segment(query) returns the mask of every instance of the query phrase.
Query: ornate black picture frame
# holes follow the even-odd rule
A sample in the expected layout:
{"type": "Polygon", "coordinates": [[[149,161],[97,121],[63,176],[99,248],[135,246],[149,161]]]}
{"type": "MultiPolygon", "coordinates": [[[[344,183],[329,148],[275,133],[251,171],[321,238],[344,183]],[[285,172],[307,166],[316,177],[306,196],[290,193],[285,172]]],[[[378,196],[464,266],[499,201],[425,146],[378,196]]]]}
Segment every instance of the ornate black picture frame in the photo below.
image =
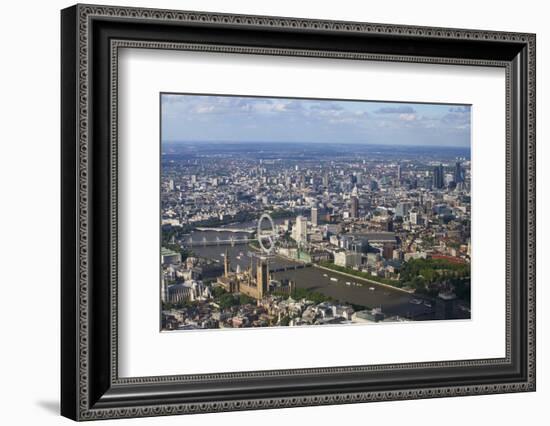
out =
{"type": "Polygon", "coordinates": [[[528,391],[535,391],[535,35],[517,33],[346,22],[83,5],[76,5],[61,12],[62,84],[62,187],[62,268],[61,301],[62,341],[61,414],[75,420],[84,420],[256,409],[528,391]],[[119,378],[117,362],[117,113],[117,54],[119,47],[173,49],[313,57],[503,67],[506,71],[507,150],[506,179],[507,214],[506,225],[506,354],[505,358],[404,364],[394,364],[177,376],[119,378]]]}

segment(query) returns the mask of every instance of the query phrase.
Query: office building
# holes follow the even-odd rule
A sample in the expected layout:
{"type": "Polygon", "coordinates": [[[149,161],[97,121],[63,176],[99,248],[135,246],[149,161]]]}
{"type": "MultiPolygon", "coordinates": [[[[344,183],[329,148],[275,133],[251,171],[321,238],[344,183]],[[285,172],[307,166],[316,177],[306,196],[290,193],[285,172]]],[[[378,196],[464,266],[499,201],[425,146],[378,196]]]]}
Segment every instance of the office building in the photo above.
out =
{"type": "Polygon", "coordinates": [[[358,218],[359,216],[359,202],[357,197],[351,197],[350,204],[350,217],[353,218],[358,218]]]}
{"type": "Polygon", "coordinates": [[[396,207],[395,214],[397,217],[401,217],[403,218],[407,216],[409,212],[412,207],[412,203],[410,202],[399,202],[396,207]]]}
{"type": "Polygon", "coordinates": [[[300,215],[296,217],[296,222],[292,230],[292,237],[299,245],[307,243],[307,218],[300,215]]]}
{"type": "Polygon", "coordinates": [[[440,165],[435,167],[433,171],[433,187],[437,189],[441,189],[444,188],[444,170],[442,165],[440,164],[440,165]]]}
{"type": "Polygon", "coordinates": [[[461,168],[461,163],[458,161],[457,161],[455,166],[454,177],[454,181],[456,184],[464,182],[463,173],[462,166],[461,168]]]}
{"type": "Polygon", "coordinates": [[[318,225],[318,209],[317,207],[313,207],[311,210],[311,220],[312,226],[317,227],[318,225]]]}

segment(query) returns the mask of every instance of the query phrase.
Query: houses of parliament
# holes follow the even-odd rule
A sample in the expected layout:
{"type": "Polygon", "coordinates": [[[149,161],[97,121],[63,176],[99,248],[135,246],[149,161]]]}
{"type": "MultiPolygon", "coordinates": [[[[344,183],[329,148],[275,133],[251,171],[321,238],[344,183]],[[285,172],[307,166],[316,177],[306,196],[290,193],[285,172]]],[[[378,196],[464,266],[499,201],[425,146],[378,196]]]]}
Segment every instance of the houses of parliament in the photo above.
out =
{"type": "Polygon", "coordinates": [[[224,257],[224,275],[217,278],[217,284],[230,293],[241,293],[257,300],[260,300],[269,293],[269,271],[267,261],[261,258],[258,258],[255,275],[251,263],[250,267],[241,272],[238,266],[236,271],[232,271],[228,251],[226,250],[224,257]]]}

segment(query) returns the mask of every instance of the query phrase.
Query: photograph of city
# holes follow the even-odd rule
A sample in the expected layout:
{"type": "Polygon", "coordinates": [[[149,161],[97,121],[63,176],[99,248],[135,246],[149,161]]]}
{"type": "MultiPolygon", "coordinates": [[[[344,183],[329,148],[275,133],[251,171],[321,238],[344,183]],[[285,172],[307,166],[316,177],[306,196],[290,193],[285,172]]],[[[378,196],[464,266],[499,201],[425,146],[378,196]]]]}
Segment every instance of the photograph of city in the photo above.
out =
{"type": "Polygon", "coordinates": [[[471,274],[471,109],[470,105],[196,94],[160,93],[161,134],[160,139],[160,274],[159,285],[161,331],[390,323],[435,320],[470,320],[471,274]]]}

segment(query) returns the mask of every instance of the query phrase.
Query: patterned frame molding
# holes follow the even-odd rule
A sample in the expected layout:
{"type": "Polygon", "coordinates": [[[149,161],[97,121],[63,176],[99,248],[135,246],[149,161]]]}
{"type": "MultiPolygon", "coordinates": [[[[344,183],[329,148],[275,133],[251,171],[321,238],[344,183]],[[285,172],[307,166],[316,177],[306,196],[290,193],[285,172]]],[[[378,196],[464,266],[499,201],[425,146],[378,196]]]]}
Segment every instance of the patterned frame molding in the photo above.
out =
{"type": "Polygon", "coordinates": [[[74,223],[64,225],[63,243],[62,322],[62,415],[78,420],[150,416],[332,404],[529,391],[535,390],[535,38],[533,34],[317,20],[85,5],[78,5],[63,11],[62,34],[63,72],[68,81],[63,80],[63,177],[73,181],[63,183],[63,210],[67,216],[74,215],[74,223]],[[117,364],[118,327],[117,322],[117,118],[118,51],[120,47],[217,51],[246,54],[314,56],[332,58],[493,66],[506,68],[507,148],[507,172],[506,358],[496,359],[354,367],[329,367],[322,369],[286,370],[210,375],[119,378],[117,364]],[[454,57],[412,56],[378,53],[356,53],[308,49],[264,48],[164,41],[124,40],[110,40],[109,84],[110,96],[110,192],[109,196],[110,234],[109,249],[110,253],[109,318],[103,322],[109,325],[105,331],[110,347],[109,363],[92,364],[92,341],[99,338],[92,331],[98,314],[91,310],[92,229],[92,215],[95,210],[91,161],[91,128],[90,117],[93,109],[91,76],[92,38],[92,22],[97,19],[113,22],[131,22],[156,25],[196,25],[306,32],[310,31],[340,34],[376,35],[382,37],[409,37],[414,40],[472,41],[483,43],[503,43],[524,48],[525,74],[523,81],[512,81],[512,74],[517,66],[512,60],[491,60],[454,57]],[[525,205],[525,216],[521,238],[524,246],[525,274],[523,307],[525,322],[525,373],[522,380],[508,382],[411,388],[405,387],[395,390],[325,393],[295,396],[279,396],[255,398],[227,398],[214,401],[126,404],[102,396],[129,386],[149,385],[280,376],[329,375],[349,372],[468,366],[511,365],[513,274],[510,258],[517,248],[512,247],[512,226],[518,226],[512,219],[510,212],[513,206],[512,163],[517,160],[511,146],[515,130],[510,124],[514,108],[521,108],[525,134],[523,138],[525,158],[522,166],[525,177],[522,194],[517,196],[525,205]],[[523,86],[525,105],[512,105],[512,96],[523,86]],[[91,386],[95,374],[103,377],[91,386]]]}
{"type": "MultiPolygon", "coordinates": [[[[171,50],[280,56],[321,57],[331,59],[344,59],[412,63],[420,63],[501,67],[505,69],[507,90],[506,97],[510,98],[510,65],[503,61],[469,60],[450,58],[420,58],[412,56],[380,55],[309,50],[257,48],[183,43],[166,43],[112,39],[110,43],[111,49],[111,76],[110,80],[111,94],[111,160],[112,168],[111,217],[113,241],[111,255],[112,274],[111,289],[111,313],[112,347],[116,349],[118,341],[117,316],[118,303],[117,296],[117,251],[116,243],[118,215],[118,195],[117,180],[118,144],[117,122],[118,110],[118,56],[120,48],[171,50]]],[[[167,383],[177,381],[236,379],[251,377],[280,376],[294,376],[308,374],[335,374],[362,371],[381,371],[410,368],[474,366],[483,366],[510,362],[511,342],[511,281],[507,275],[506,290],[506,343],[505,358],[413,363],[389,364],[346,367],[338,367],[280,370],[269,370],[246,372],[152,377],[118,378],[118,354],[116,350],[112,351],[111,370],[112,383],[125,384],[167,383]]],[[[508,128],[506,138],[506,151],[507,165],[511,164],[510,133],[508,128]]],[[[507,208],[506,221],[508,230],[510,227],[510,214],[507,208]]],[[[506,187],[507,193],[511,193],[511,182],[507,178],[506,187]]],[[[507,238],[507,253],[510,253],[510,238],[507,238]]],[[[507,115],[509,118],[510,112],[508,107],[507,115]]]]}

